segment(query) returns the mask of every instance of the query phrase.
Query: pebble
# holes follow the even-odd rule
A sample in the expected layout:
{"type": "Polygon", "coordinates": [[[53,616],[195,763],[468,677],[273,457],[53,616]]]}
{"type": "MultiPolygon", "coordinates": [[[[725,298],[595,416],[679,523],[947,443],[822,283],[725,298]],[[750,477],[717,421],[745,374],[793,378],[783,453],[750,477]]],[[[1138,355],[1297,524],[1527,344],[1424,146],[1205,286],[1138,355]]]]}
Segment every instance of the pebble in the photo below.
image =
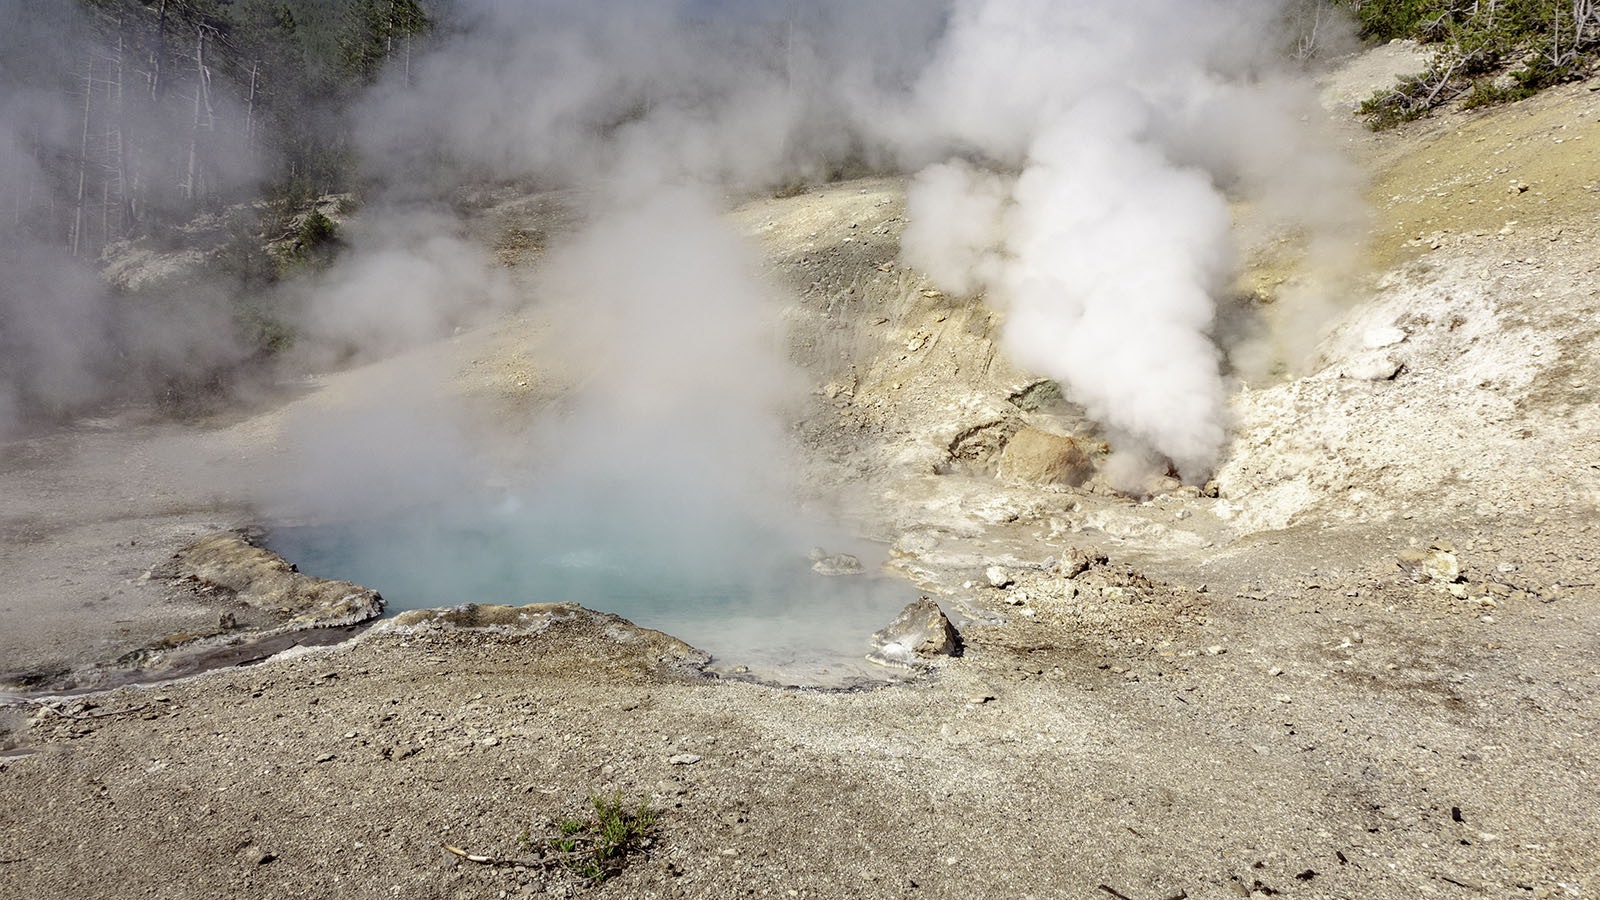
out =
{"type": "Polygon", "coordinates": [[[682,753],[670,757],[668,761],[670,765],[693,765],[699,763],[704,758],[700,755],[691,753],[682,753]]]}
{"type": "Polygon", "coordinates": [[[1003,568],[998,566],[991,566],[986,569],[985,575],[990,585],[995,588],[1003,588],[1013,583],[1013,580],[1009,573],[1003,568]]]}

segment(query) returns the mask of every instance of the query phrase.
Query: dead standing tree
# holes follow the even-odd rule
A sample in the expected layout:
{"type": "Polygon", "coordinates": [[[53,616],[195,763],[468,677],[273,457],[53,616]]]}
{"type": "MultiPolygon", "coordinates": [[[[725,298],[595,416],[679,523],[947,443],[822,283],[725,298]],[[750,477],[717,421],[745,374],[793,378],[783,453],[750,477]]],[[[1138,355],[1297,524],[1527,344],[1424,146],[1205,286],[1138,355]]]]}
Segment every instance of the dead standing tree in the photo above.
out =
{"type": "Polygon", "coordinates": [[[200,158],[201,136],[214,130],[215,119],[210,90],[211,75],[206,60],[207,39],[210,29],[204,25],[196,26],[193,114],[190,131],[186,171],[182,184],[183,196],[192,204],[205,193],[200,158]]]}

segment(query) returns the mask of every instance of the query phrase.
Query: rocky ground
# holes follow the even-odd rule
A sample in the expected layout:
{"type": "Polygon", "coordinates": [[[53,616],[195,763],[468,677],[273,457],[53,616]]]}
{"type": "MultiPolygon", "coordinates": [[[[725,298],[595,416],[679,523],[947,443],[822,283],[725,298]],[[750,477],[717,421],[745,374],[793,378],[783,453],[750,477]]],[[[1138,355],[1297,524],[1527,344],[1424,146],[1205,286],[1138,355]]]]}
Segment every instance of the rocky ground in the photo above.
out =
{"type": "MultiPolygon", "coordinates": [[[[669,637],[568,606],[393,620],[335,648],[302,647],[264,664],[73,696],[49,692],[128,676],[133,655],[181,632],[225,644],[217,603],[149,572],[199,536],[252,522],[249,504],[197,477],[269,457],[295,411],[367,389],[424,358],[450,367],[450,392],[487,413],[545,402],[562,387],[536,350],[548,327],[531,313],[398,360],[302,385],[300,396],[197,428],[121,415],[7,445],[0,466],[0,565],[7,574],[0,666],[15,692],[0,715],[0,895],[23,897],[401,896],[786,897],[1586,897],[1600,890],[1600,774],[1592,757],[1600,721],[1600,613],[1594,524],[1599,503],[1600,85],[1563,86],[1512,108],[1448,115],[1376,137],[1352,128],[1343,137],[1373,173],[1373,269],[1305,373],[1242,386],[1232,403],[1234,440],[1215,482],[1130,498],[1104,486],[1093,426],[994,348],[999,313],[975,298],[947,297],[897,260],[904,185],[884,178],[743,203],[732,218],[766,247],[769,275],[793,290],[791,349],[815,387],[796,427],[812,496],[890,547],[888,569],[934,595],[960,628],[965,652],[916,679],[872,690],[799,689],[701,674],[702,654],[669,637]],[[601,885],[537,856],[553,820],[581,818],[594,795],[646,803],[658,815],[647,845],[601,885]]],[[[1349,80],[1329,87],[1332,103],[1360,95],[1349,80]]]]}

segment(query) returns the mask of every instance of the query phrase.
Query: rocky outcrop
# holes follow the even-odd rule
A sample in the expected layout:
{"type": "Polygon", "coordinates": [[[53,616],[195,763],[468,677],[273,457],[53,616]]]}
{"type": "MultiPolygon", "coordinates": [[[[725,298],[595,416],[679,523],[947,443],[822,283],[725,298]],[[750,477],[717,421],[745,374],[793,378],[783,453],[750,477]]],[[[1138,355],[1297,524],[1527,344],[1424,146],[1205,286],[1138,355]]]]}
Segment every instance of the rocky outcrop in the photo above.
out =
{"type": "Polygon", "coordinates": [[[961,647],[959,634],[934,600],[924,596],[906,606],[888,626],[873,635],[872,640],[876,649],[867,656],[868,660],[879,664],[903,668],[916,668],[928,659],[957,655],[961,647]]]}
{"type": "Polygon", "coordinates": [[[465,604],[448,608],[405,610],[367,633],[376,638],[388,635],[416,635],[459,632],[501,635],[512,639],[538,635],[558,639],[556,643],[610,665],[640,666],[659,672],[700,673],[712,660],[708,654],[671,635],[638,625],[615,614],[594,611],[572,602],[521,605],[465,604]]]}
{"type": "Polygon", "coordinates": [[[1072,437],[1058,435],[1032,428],[1023,428],[1010,438],[1000,455],[997,474],[1003,478],[1048,485],[1080,486],[1094,473],[1088,443],[1072,437]]]}
{"type": "Polygon", "coordinates": [[[385,604],[377,591],[348,582],[324,579],[305,575],[277,553],[255,545],[244,533],[224,532],[207,536],[180,550],[166,563],[153,569],[150,576],[193,588],[198,596],[211,596],[250,610],[265,612],[282,627],[294,629],[354,625],[381,616],[385,604]]]}

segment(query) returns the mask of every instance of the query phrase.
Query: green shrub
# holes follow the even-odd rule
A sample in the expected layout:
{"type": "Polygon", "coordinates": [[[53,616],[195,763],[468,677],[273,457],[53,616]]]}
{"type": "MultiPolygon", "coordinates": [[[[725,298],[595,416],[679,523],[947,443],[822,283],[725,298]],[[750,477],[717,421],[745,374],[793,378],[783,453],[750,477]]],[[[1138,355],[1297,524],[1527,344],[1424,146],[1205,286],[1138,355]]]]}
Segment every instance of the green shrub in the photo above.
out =
{"type": "Polygon", "coordinates": [[[339,241],[337,225],[318,210],[314,209],[304,217],[297,234],[297,245],[308,252],[315,252],[339,241]]]}
{"type": "Polygon", "coordinates": [[[564,868],[586,881],[602,882],[622,871],[631,855],[648,847],[657,815],[643,801],[636,807],[626,807],[619,792],[608,798],[596,795],[590,799],[591,815],[584,818],[558,820],[550,824],[557,833],[553,838],[535,839],[530,832],[525,832],[518,838],[524,849],[556,854],[564,868]]]}
{"type": "Polygon", "coordinates": [[[1360,26],[1360,33],[1363,38],[1376,41],[1383,41],[1414,36],[1426,16],[1437,4],[1428,0],[1349,0],[1341,4],[1352,9],[1360,26]]]}
{"type": "Polygon", "coordinates": [[[1498,0],[1492,3],[1453,3],[1448,0],[1340,0],[1359,19],[1363,35],[1376,41],[1406,36],[1438,46],[1428,70],[1402,80],[1395,88],[1374,94],[1361,108],[1371,127],[1380,130],[1421,116],[1460,97],[1468,108],[1521,99],[1551,85],[1581,77],[1600,59],[1600,23],[1578,18],[1579,8],[1568,0],[1498,0]],[[1496,83],[1495,78],[1515,66],[1510,73],[1513,84],[1496,83]]]}

